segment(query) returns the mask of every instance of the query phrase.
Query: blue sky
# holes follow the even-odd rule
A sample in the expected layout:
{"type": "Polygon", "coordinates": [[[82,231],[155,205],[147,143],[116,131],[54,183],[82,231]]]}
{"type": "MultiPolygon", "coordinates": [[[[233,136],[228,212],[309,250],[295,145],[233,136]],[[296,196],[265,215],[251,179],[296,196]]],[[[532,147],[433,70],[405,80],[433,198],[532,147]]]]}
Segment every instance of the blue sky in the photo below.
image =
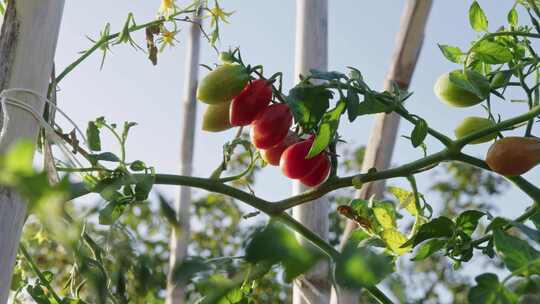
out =
{"type": "MultiPolygon", "coordinates": [[[[140,123],[133,131],[128,146],[128,158],[141,159],[157,168],[158,172],[174,173],[178,172],[179,156],[180,98],[183,86],[185,30],[178,37],[178,47],[167,49],[159,55],[159,64],[153,67],[144,54],[124,45],[115,47],[108,56],[103,70],[99,70],[100,54],[93,55],[62,82],[58,104],[76,121],[85,126],[86,122],[102,115],[115,122],[134,121],[140,123]]],[[[329,1],[329,69],[344,71],[346,66],[355,66],[361,70],[367,82],[376,89],[381,89],[392,53],[404,1],[329,1]]],[[[264,65],[266,74],[283,71],[285,88],[292,87],[294,63],[294,27],[295,1],[288,0],[266,1],[251,1],[229,0],[221,2],[225,9],[235,11],[230,23],[222,28],[222,39],[218,47],[222,49],[239,46],[247,62],[264,65]]],[[[436,43],[451,44],[465,48],[476,35],[469,27],[467,11],[470,1],[434,1],[426,32],[426,39],[410,89],[414,92],[407,105],[410,111],[426,118],[430,126],[452,136],[455,125],[464,117],[470,115],[485,115],[480,107],[461,109],[451,108],[438,101],[431,88],[438,76],[458,67],[443,58],[436,43]]],[[[91,45],[85,36],[95,37],[108,21],[113,31],[120,30],[128,12],[133,12],[138,24],[153,19],[159,5],[159,0],[148,1],[120,0],[113,1],[97,0],[92,2],[78,1],[67,1],[56,57],[56,69],[60,70],[76,58],[78,52],[91,45]]],[[[232,137],[234,131],[219,133],[206,133],[200,130],[200,118],[204,106],[199,103],[194,166],[194,175],[206,177],[219,162],[222,144],[232,137]]],[[[255,188],[258,195],[272,200],[287,197],[290,192],[290,181],[281,175],[278,168],[266,168],[255,188]]],[[[372,117],[361,117],[352,124],[341,123],[343,135],[352,145],[365,143],[371,130],[372,117]]],[[[479,1],[489,18],[491,31],[504,23],[508,10],[514,1],[479,1]]],[[[530,203],[519,191],[510,190],[497,205],[505,216],[516,216],[530,203]]],[[[400,164],[422,157],[420,150],[414,150],[406,139],[398,138],[392,163],[400,164]]],[[[520,113],[525,106],[497,100],[494,107],[504,118],[520,113]]],[[[211,64],[217,61],[215,52],[203,41],[201,63],[211,64]]],[[[488,144],[466,149],[474,155],[484,157],[488,144]]],[[[432,176],[429,172],[419,177],[420,189],[426,189],[432,176]]],[[[398,135],[409,135],[411,130],[410,124],[402,122],[398,135]]],[[[436,141],[428,140],[429,152],[435,152],[441,147],[436,141]]],[[[527,175],[533,180],[538,180],[539,175],[538,170],[527,175]]],[[[438,201],[427,193],[429,202],[437,208],[438,201]]],[[[144,46],[143,33],[137,33],[136,37],[144,46]]],[[[171,197],[175,192],[174,188],[165,188],[171,197]]],[[[398,180],[392,180],[389,184],[404,184],[398,180]]]]}

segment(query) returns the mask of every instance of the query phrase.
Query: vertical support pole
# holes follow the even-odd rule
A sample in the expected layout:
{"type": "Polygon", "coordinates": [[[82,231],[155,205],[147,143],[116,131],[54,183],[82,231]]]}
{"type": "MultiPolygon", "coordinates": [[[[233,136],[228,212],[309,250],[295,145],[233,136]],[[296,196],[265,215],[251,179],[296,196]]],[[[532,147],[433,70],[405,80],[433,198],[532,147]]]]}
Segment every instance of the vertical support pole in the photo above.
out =
{"type": "MultiPolygon", "coordinates": [[[[327,70],[328,50],[328,0],[296,0],[296,29],[295,64],[295,81],[299,82],[299,74],[307,75],[311,69],[327,70]]],[[[330,295],[330,286],[328,278],[328,264],[320,263],[313,268],[310,272],[294,282],[293,291],[293,304],[305,304],[328,303],[330,295]]],[[[329,228],[328,213],[328,204],[323,203],[324,197],[318,202],[301,205],[293,208],[293,217],[322,238],[327,240],[329,228]]],[[[293,193],[298,194],[308,189],[296,180],[293,184],[293,193]]]]}
{"type": "MultiPolygon", "coordinates": [[[[22,88],[32,90],[44,97],[47,93],[47,88],[52,67],[64,5],[64,0],[41,0],[37,1],[19,0],[8,0],[0,37],[0,90],[11,88],[22,88]]],[[[27,207],[26,203],[14,189],[4,187],[0,187],[0,303],[6,303],[9,295],[10,283],[27,207]]],[[[5,130],[0,136],[0,154],[6,152],[16,142],[22,139],[36,140],[39,127],[34,117],[26,111],[13,107],[1,110],[10,112],[10,122],[5,126],[5,130]]],[[[45,102],[27,93],[13,93],[13,97],[22,100],[39,113],[43,112],[45,102]]]]}
{"type": "MultiPolygon", "coordinates": [[[[396,83],[401,89],[408,89],[423,43],[425,28],[433,0],[408,0],[402,15],[400,30],[396,37],[396,44],[390,67],[385,80],[384,86],[385,90],[390,90],[392,83],[396,83]]],[[[396,113],[384,114],[377,114],[367,147],[363,163],[362,173],[372,168],[383,170],[389,167],[394,147],[400,119],[396,113]]],[[[367,199],[373,196],[380,199],[383,195],[385,184],[384,180],[367,183],[358,191],[357,196],[363,199],[367,199]]],[[[331,303],[357,303],[358,295],[343,290],[339,296],[339,302],[333,289],[331,303]]],[[[356,227],[354,222],[348,221],[346,229],[341,241],[340,248],[344,247],[351,233],[356,227]]]]}
{"type": "MultiPolygon", "coordinates": [[[[201,22],[200,15],[200,8],[193,16],[194,23],[190,23],[185,63],[185,79],[182,100],[182,124],[180,146],[180,174],[187,176],[192,175],[192,169],[194,145],[194,138],[196,126],[196,93],[198,82],[198,75],[200,51],[201,22]]],[[[169,272],[167,286],[166,303],[171,304],[184,303],[185,291],[183,286],[174,282],[172,276],[174,270],[176,266],[182,263],[186,256],[190,238],[191,188],[183,186],[179,188],[179,195],[175,205],[179,222],[181,225],[180,229],[172,229],[170,244],[170,249],[169,272]]]]}

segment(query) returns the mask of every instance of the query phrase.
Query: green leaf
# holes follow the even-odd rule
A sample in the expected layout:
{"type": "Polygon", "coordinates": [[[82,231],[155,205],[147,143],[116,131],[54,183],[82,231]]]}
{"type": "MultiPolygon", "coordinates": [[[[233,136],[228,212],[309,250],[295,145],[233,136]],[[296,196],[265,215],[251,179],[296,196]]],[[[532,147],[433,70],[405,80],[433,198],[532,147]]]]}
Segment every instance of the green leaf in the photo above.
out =
{"type": "Polygon", "coordinates": [[[148,175],[148,174],[140,177],[137,182],[135,186],[135,199],[138,201],[142,201],[146,200],[152,189],[155,181],[155,176],[153,175],[148,175]]]}
{"type": "Polygon", "coordinates": [[[93,159],[93,160],[100,161],[119,162],[120,162],[120,159],[114,153],[108,152],[104,152],[102,153],[89,155],[89,157],[93,159]]]}
{"type": "Polygon", "coordinates": [[[180,223],[177,217],[176,211],[172,208],[165,198],[159,193],[158,194],[158,199],[160,204],[160,208],[161,212],[165,218],[169,223],[171,225],[175,228],[178,229],[181,227],[180,223]]]}
{"type": "Polygon", "coordinates": [[[488,80],[481,74],[473,70],[467,69],[464,74],[462,70],[458,70],[450,72],[449,77],[450,81],[459,87],[463,89],[473,93],[479,97],[485,99],[489,95],[490,89],[490,85],[488,80]]]}
{"type": "Polygon", "coordinates": [[[462,52],[460,48],[454,46],[438,44],[439,47],[444,56],[450,61],[456,63],[460,64],[463,63],[464,57],[465,54],[462,52]]]}
{"type": "Polygon", "coordinates": [[[485,213],[475,210],[468,210],[461,213],[456,220],[456,227],[469,236],[471,236],[474,231],[476,228],[481,217],[482,217],[486,214],[485,213]]]}
{"type": "Polygon", "coordinates": [[[335,274],[337,283],[347,288],[355,290],[368,286],[373,286],[377,284],[387,276],[393,272],[393,259],[388,255],[375,253],[368,248],[364,247],[357,248],[353,246],[347,246],[342,254],[337,258],[335,274]]]}
{"type": "Polygon", "coordinates": [[[428,133],[428,127],[427,122],[423,119],[418,119],[413,130],[411,134],[411,144],[412,142],[413,147],[417,147],[423,143],[428,133]]]}
{"type": "Polygon", "coordinates": [[[415,257],[412,258],[413,261],[418,261],[423,260],[427,258],[443,248],[444,248],[447,242],[446,240],[436,239],[432,239],[426,242],[427,243],[422,244],[416,253],[415,257]]]}
{"type": "Polygon", "coordinates": [[[518,238],[508,234],[497,228],[493,233],[495,247],[499,255],[501,256],[504,263],[508,269],[516,275],[523,275],[525,276],[533,274],[540,274],[540,252],[537,251],[526,242],[518,238]]]}
{"type": "Polygon", "coordinates": [[[341,115],[344,111],[346,107],[346,103],[345,100],[341,100],[334,109],[324,114],[322,120],[319,130],[313,143],[308,153],[307,158],[311,158],[321,153],[325,149],[327,148],[335,134],[339,126],[339,120],[341,115]]]}
{"type": "Polygon", "coordinates": [[[490,64],[501,64],[509,62],[513,59],[513,55],[511,51],[506,47],[496,42],[489,41],[487,40],[483,40],[475,46],[472,50],[475,54],[475,58],[485,63],[490,64]]]}
{"type": "Polygon", "coordinates": [[[332,92],[324,87],[315,85],[303,84],[296,87],[290,90],[289,95],[286,100],[287,103],[290,107],[296,122],[303,126],[305,129],[310,130],[316,127],[316,126],[323,116],[329,106],[329,101],[332,96],[332,92]]]}
{"type": "Polygon", "coordinates": [[[189,258],[185,260],[173,270],[173,274],[172,275],[173,279],[176,283],[185,284],[189,282],[194,278],[196,274],[210,270],[211,268],[202,258],[194,257],[193,258],[189,258]]]}
{"type": "Polygon", "coordinates": [[[381,239],[385,242],[386,246],[393,252],[399,255],[403,255],[411,250],[411,246],[402,247],[403,244],[407,242],[407,237],[397,230],[393,228],[389,228],[382,231],[380,235],[381,239]]]}
{"type": "Polygon", "coordinates": [[[487,31],[488,29],[488,21],[486,16],[479,4],[475,0],[470,7],[469,10],[469,21],[471,26],[474,30],[478,32],[487,31]]]}
{"type": "Polygon", "coordinates": [[[346,78],[346,75],[340,72],[330,71],[322,71],[314,69],[311,69],[310,72],[311,73],[310,77],[316,79],[328,80],[329,81],[334,80],[338,80],[344,78],[346,78]]]}
{"type": "Polygon", "coordinates": [[[319,260],[323,257],[322,253],[317,249],[299,242],[292,232],[281,224],[271,221],[263,230],[256,232],[246,249],[246,260],[251,263],[256,264],[264,261],[273,264],[281,263],[285,269],[284,273],[286,282],[290,282],[299,275],[307,271],[319,260]]]}
{"type": "Polygon", "coordinates": [[[100,151],[101,149],[100,131],[99,130],[95,123],[96,122],[90,121],[88,124],[86,131],[86,135],[88,143],[89,149],[92,151],[100,151]]]}
{"type": "Polygon", "coordinates": [[[387,189],[390,193],[394,195],[395,197],[399,202],[399,208],[405,208],[410,214],[414,216],[418,214],[418,210],[416,209],[415,198],[414,193],[398,187],[388,187],[387,189]]]}
{"type": "Polygon", "coordinates": [[[519,23],[518,18],[518,14],[516,9],[514,8],[516,7],[512,7],[512,8],[508,13],[507,18],[509,25],[516,27],[517,27],[519,23]]]}
{"type": "Polygon", "coordinates": [[[446,217],[439,217],[421,226],[418,231],[410,240],[405,243],[402,247],[405,247],[411,245],[414,247],[420,243],[428,239],[437,238],[449,238],[453,235],[455,230],[455,226],[454,222],[450,219],[446,217]]]}
{"type": "Polygon", "coordinates": [[[143,161],[137,160],[130,164],[130,169],[133,171],[142,171],[146,169],[146,165],[143,161]]]}
{"type": "Polygon", "coordinates": [[[380,101],[377,97],[370,94],[366,94],[364,100],[365,101],[360,102],[360,103],[357,109],[357,116],[364,115],[390,112],[392,111],[392,107],[387,105],[380,101]]]}
{"type": "Polygon", "coordinates": [[[114,202],[109,202],[104,208],[99,211],[99,224],[102,225],[110,225],[114,224],[123,213],[125,211],[126,205],[122,203],[114,202]]]}
{"type": "Polygon", "coordinates": [[[383,201],[381,202],[376,202],[374,207],[372,209],[376,219],[381,226],[386,229],[392,228],[396,228],[396,212],[393,202],[383,201]]]}
{"type": "Polygon", "coordinates": [[[33,158],[35,146],[30,140],[20,140],[11,146],[5,155],[3,161],[3,167],[0,174],[6,174],[4,173],[19,175],[31,175],[34,173],[33,164],[33,158]]]}
{"type": "Polygon", "coordinates": [[[359,107],[360,103],[358,94],[353,90],[350,88],[348,88],[347,93],[346,99],[347,103],[347,111],[349,122],[353,122],[355,120],[359,113],[359,107]]]}
{"type": "Polygon", "coordinates": [[[468,296],[469,303],[482,304],[507,304],[518,303],[519,297],[508,289],[502,284],[499,281],[497,275],[490,273],[485,273],[480,275],[475,278],[477,285],[470,289],[468,296]]]}

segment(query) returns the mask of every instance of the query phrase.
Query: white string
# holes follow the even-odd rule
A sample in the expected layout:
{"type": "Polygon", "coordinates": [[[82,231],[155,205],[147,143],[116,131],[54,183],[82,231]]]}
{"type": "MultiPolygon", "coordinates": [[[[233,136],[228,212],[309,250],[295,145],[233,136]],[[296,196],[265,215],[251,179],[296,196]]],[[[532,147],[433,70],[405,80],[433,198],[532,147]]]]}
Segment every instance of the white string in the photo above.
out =
{"type": "Polygon", "coordinates": [[[53,128],[48,122],[44,120],[41,114],[36,112],[34,109],[21,100],[11,97],[5,96],[9,93],[16,92],[24,92],[29,93],[46,102],[67,119],[73,126],[80,135],[83,140],[85,145],[88,146],[87,140],[82,132],[74,122],[52,102],[38,93],[32,90],[17,88],[3,90],[0,94],[0,103],[3,109],[3,116],[4,120],[0,134],[0,138],[4,135],[9,124],[10,118],[9,111],[6,109],[8,104],[24,110],[30,113],[38,123],[45,131],[45,135],[56,144],[67,158],[70,163],[73,167],[82,167],[82,165],[67,146],[64,142],[64,140],[58,136],[53,128]]]}

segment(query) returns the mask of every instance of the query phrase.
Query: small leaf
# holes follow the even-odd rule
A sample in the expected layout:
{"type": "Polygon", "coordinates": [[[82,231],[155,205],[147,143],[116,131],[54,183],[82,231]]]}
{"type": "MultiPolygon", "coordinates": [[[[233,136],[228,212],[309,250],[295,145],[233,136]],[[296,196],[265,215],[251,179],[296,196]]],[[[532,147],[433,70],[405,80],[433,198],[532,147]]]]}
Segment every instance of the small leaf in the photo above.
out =
{"type": "Polygon", "coordinates": [[[355,120],[359,113],[359,107],[360,103],[358,94],[353,90],[350,87],[347,91],[347,95],[346,99],[347,103],[347,111],[349,122],[353,122],[355,120]]]}
{"type": "Polygon", "coordinates": [[[338,258],[336,262],[336,267],[335,274],[337,283],[349,289],[356,290],[368,286],[373,286],[377,284],[387,276],[393,272],[393,265],[392,256],[381,254],[377,254],[365,247],[357,248],[353,246],[347,246],[342,254],[338,258]]]}
{"type": "Polygon", "coordinates": [[[516,7],[512,7],[512,8],[508,13],[507,18],[509,25],[516,27],[517,27],[519,23],[518,18],[518,14],[516,9],[514,8],[516,7]]]}
{"type": "Polygon", "coordinates": [[[475,210],[468,210],[461,213],[456,220],[456,225],[458,229],[459,229],[469,236],[471,236],[478,224],[479,219],[485,215],[485,213],[475,210]]]}
{"type": "Polygon", "coordinates": [[[346,107],[346,103],[345,100],[341,100],[334,109],[324,114],[322,118],[322,122],[319,128],[319,130],[307,156],[308,159],[320,154],[323,150],[327,148],[339,126],[339,120],[341,115],[344,111],[346,107]]]}
{"type": "Polygon", "coordinates": [[[462,70],[452,71],[449,75],[449,80],[456,85],[461,88],[474,94],[483,99],[487,98],[489,94],[490,90],[489,81],[481,74],[473,70],[466,70],[464,74],[462,70]]]}
{"type": "Polygon", "coordinates": [[[372,209],[376,219],[383,228],[387,229],[392,228],[396,228],[396,214],[393,202],[388,202],[382,201],[384,202],[377,202],[372,209]]]}
{"type": "Polygon", "coordinates": [[[482,304],[511,304],[518,303],[519,297],[500,283],[496,274],[490,273],[485,273],[480,275],[475,278],[477,285],[470,289],[468,296],[469,303],[482,304]]]}
{"type": "Polygon", "coordinates": [[[421,226],[418,231],[410,240],[405,243],[402,247],[405,247],[411,245],[414,247],[420,243],[426,240],[434,238],[450,238],[454,234],[455,228],[455,224],[449,218],[445,217],[439,217],[421,226]]]}
{"type": "Polygon", "coordinates": [[[418,119],[413,130],[411,134],[411,142],[413,146],[415,148],[422,144],[426,137],[428,133],[428,126],[425,120],[423,119],[418,119]]]}
{"type": "Polygon", "coordinates": [[[392,111],[392,107],[387,105],[382,102],[376,97],[372,95],[366,94],[365,97],[364,101],[360,102],[359,107],[358,105],[357,112],[358,116],[371,114],[391,112],[392,111]]]}
{"type": "Polygon", "coordinates": [[[448,45],[444,45],[438,44],[439,47],[444,56],[450,61],[456,63],[460,64],[463,63],[464,57],[464,53],[457,47],[448,45]]]}
{"type": "Polygon", "coordinates": [[[96,122],[90,121],[88,124],[86,131],[86,135],[88,143],[89,149],[92,151],[100,151],[101,149],[100,131],[99,130],[95,123],[96,122]]]}
{"type": "Polygon", "coordinates": [[[413,261],[418,261],[423,260],[427,258],[435,253],[441,249],[444,248],[447,242],[446,240],[436,239],[431,239],[425,243],[420,247],[416,253],[415,257],[412,258],[413,261]]]}
{"type": "Polygon", "coordinates": [[[406,236],[399,231],[393,228],[389,228],[382,231],[381,235],[380,235],[383,240],[388,248],[395,253],[399,255],[403,255],[411,250],[411,246],[401,247],[407,240],[406,236]]]}
{"type": "Polygon", "coordinates": [[[474,53],[476,59],[488,64],[501,64],[509,62],[513,59],[513,55],[511,51],[506,47],[496,42],[489,41],[487,40],[483,40],[472,49],[474,53]]]}
{"type": "Polygon", "coordinates": [[[329,101],[332,96],[332,92],[322,86],[303,84],[304,85],[299,85],[289,91],[289,95],[286,100],[287,103],[290,107],[296,122],[298,123],[308,130],[315,128],[315,127],[323,116],[329,106],[329,101]]]}
{"type": "Polygon", "coordinates": [[[509,270],[517,275],[523,275],[525,276],[533,274],[540,274],[540,252],[537,251],[525,241],[506,233],[499,229],[495,229],[493,233],[494,242],[497,253],[501,256],[504,263],[509,270]]]}
{"type": "Polygon", "coordinates": [[[159,193],[158,194],[158,198],[160,205],[161,212],[165,218],[174,228],[179,229],[181,226],[179,221],[177,217],[176,211],[172,208],[165,198],[159,193]]]}
{"type": "Polygon", "coordinates": [[[469,21],[471,26],[475,31],[479,32],[488,30],[488,21],[486,16],[479,4],[475,0],[470,7],[469,10],[469,21]]]}
{"type": "Polygon", "coordinates": [[[121,203],[115,202],[109,202],[105,207],[99,211],[99,224],[102,225],[110,225],[114,224],[123,213],[126,207],[126,205],[121,203]]]}
{"type": "Polygon", "coordinates": [[[386,189],[398,199],[399,203],[399,208],[405,208],[410,214],[414,216],[418,214],[418,210],[416,209],[415,198],[414,193],[401,188],[395,187],[389,187],[386,189]]]}
{"type": "Polygon", "coordinates": [[[130,166],[130,169],[133,171],[142,171],[146,169],[146,166],[144,162],[139,160],[135,160],[137,161],[132,162],[130,166]]]}

